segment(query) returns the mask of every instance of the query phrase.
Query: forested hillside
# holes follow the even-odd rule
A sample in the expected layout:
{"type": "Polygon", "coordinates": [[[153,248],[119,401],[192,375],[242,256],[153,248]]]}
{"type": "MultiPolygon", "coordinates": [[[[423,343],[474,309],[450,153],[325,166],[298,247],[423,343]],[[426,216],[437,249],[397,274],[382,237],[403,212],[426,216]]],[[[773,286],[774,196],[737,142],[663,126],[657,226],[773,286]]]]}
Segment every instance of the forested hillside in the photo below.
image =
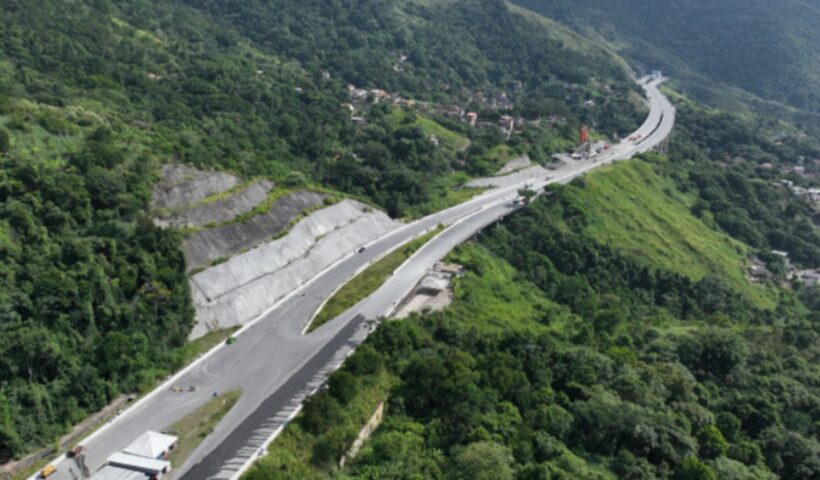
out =
{"type": "Polygon", "coordinates": [[[501,166],[491,153],[498,145],[545,161],[558,145],[572,143],[582,122],[608,133],[632,130],[644,112],[622,61],[554,25],[531,21],[508,10],[503,2],[468,1],[423,4],[374,0],[345,5],[315,1],[236,2],[81,0],[13,0],[0,3],[0,284],[0,461],[54,442],[69,426],[124,392],[141,392],[197,352],[184,343],[193,321],[184,262],[179,250],[181,233],[155,228],[144,214],[160,164],[175,162],[231,171],[245,178],[267,177],[277,183],[307,183],[366,198],[398,218],[416,216],[446,205],[452,185],[501,166]],[[508,112],[535,120],[555,114],[561,122],[534,124],[508,141],[497,128],[474,129],[437,112],[454,104],[476,109],[494,123],[501,113],[490,103],[505,90],[513,100],[508,112]],[[399,92],[405,98],[430,102],[404,110],[387,102],[362,107],[352,116],[348,85],[399,92]],[[594,98],[600,108],[580,108],[594,98]],[[439,149],[431,136],[442,137],[439,149]]]}
{"type": "Polygon", "coordinates": [[[690,93],[718,104],[730,105],[734,99],[718,98],[731,93],[720,85],[739,87],[764,99],[778,101],[816,115],[820,114],[820,28],[820,5],[816,1],[790,0],[772,2],[764,0],[738,1],[679,0],[670,2],[630,0],[601,1],[597,0],[568,1],[515,0],[515,3],[560,21],[592,37],[606,42],[627,58],[646,69],[660,68],[669,72],[680,81],[690,93]]]}
{"type": "Polygon", "coordinates": [[[354,478],[359,479],[660,479],[693,480],[814,479],[820,477],[820,287],[783,287],[782,259],[770,253],[772,248],[784,248],[801,267],[818,267],[820,236],[810,221],[812,206],[777,183],[777,171],[760,166],[769,161],[781,165],[802,147],[771,144],[757,138],[741,119],[681,104],[680,125],[667,157],[654,154],[592,173],[565,186],[555,186],[521,212],[492,227],[449,257],[468,271],[455,285],[455,301],[447,310],[384,323],[306,405],[301,416],[270,446],[269,454],[246,476],[250,479],[354,478]],[[384,420],[356,457],[337,467],[363,424],[382,400],[387,408],[384,420]],[[744,275],[749,256],[763,255],[780,276],[755,285],[744,275]],[[702,135],[706,127],[719,135],[702,135]]]}

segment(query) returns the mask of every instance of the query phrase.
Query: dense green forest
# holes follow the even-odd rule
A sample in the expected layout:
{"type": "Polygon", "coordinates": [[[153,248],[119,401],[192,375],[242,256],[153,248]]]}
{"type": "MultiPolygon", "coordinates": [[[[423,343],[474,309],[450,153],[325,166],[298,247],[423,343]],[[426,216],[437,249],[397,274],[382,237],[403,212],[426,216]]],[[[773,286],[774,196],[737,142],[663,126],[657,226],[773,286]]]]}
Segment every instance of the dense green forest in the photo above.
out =
{"type": "Polygon", "coordinates": [[[794,262],[816,268],[820,241],[808,204],[777,184],[760,162],[784,162],[803,147],[778,145],[748,134],[750,126],[735,117],[682,104],[674,140],[666,157],[653,154],[591,174],[566,186],[552,187],[523,211],[490,228],[450,256],[468,271],[455,285],[455,302],[447,310],[384,323],[306,405],[302,414],[269,449],[269,455],[246,476],[251,479],[329,478],[384,479],[448,478],[463,479],[814,479],[820,477],[820,302],[820,287],[783,288],[780,280],[753,285],[743,276],[747,256],[785,248],[794,262]],[[337,466],[358,431],[381,400],[385,402],[386,418],[355,458],[337,466]]]}
{"type": "Polygon", "coordinates": [[[349,5],[331,2],[236,2],[81,0],[13,0],[0,3],[0,334],[0,462],[50,444],[76,422],[122,393],[143,391],[195,353],[184,343],[193,322],[179,233],[156,229],[144,214],[161,163],[180,162],[278,181],[300,178],[365,198],[398,217],[419,215],[443,206],[452,185],[501,166],[491,153],[498,146],[545,161],[559,147],[575,140],[580,124],[589,124],[608,134],[632,130],[643,114],[638,92],[621,60],[554,24],[533,21],[509,10],[502,2],[459,1],[442,4],[368,0],[349,5]],[[500,113],[486,101],[507,90],[516,105],[511,112],[533,119],[560,114],[563,123],[533,125],[508,142],[495,128],[473,129],[437,114],[434,108],[462,104],[496,120],[500,113]],[[405,97],[431,101],[429,108],[405,111],[385,103],[360,109],[365,122],[356,124],[344,104],[349,101],[347,84],[398,91],[405,97]],[[433,148],[431,132],[443,138],[443,148],[433,148]],[[589,99],[598,101],[599,109],[579,108],[589,99]],[[391,67],[405,54],[402,70],[391,67]],[[452,137],[462,148],[445,144],[452,137]]]}
{"type": "Polygon", "coordinates": [[[649,70],[659,68],[669,72],[688,94],[715,105],[744,110],[751,107],[756,111],[791,115],[796,123],[817,125],[820,109],[820,6],[816,1],[786,0],[775,3],[764,0],[711,2],[706,0],[651,2],[636,0],[601,1],[597,0],[566,1],[560,0],[514,0],[517,4],[557,20],[590,37],[606,43],[636,65],[649,70]],[[785,104],[794,108],[777,109],[769,100],[785,104]],[[759,99],[737,92],[738,88],[751,93],[759,99]]]}
{"type": "MultiPolygon", "coordinates": [[[[178,162],[274,180],[302,179],[369,200],[396,217],[414,217],[442,207],[455,184],[499,168],[500,151],[545,162],[557,149],[574,143],[580,125],[591,125],[597,134],[620,136],[634,128],[645,113],[623,61],[547,19],[523,15],[500,0],[414,1],[7,0],[0,4],[0,397],[0,462],[51,444],[73,424],[123,393],[142,392],[197,353],[186,340],[193,321],[180,233],[156,228],[145,214],[160,164],[178,162]],[[454,104],[475,110],[492,123],[503,113],[554,122],[531,123],[507,140],[496,128],[476,129],[440,113],[454,104]],[[358,106],[359,122],[350,117],[348,85],[393,91],[420,102],[411,110],[381,103],[358,106]],[[502,113],[492,102],[504,91],[515,105],[502,113]]],[[[791,136],[774,141],[750,123],[683,103],[669,157],[655,156],[555,189],[454,255],[469,271],[456,286],[456,302],[449,311],[382,325],[279,440],[251,478],[650,478],[817,478],[820,473],[818,363],[820,295],[815,288],[781,288],[786,266],[771,250],[784,250],[799,267],[819,267],[820,242],[810,206],[778,186],[778,166],[820,153],[791,136]],[[334,467],[378,399],[387,399],[387,419],[359,456],[342,469],[334,467]],[[770,283],[751,285],[742,271],[750,255],[760,256],[778,276],[770,283]]],[[[755,31],[744,24],[707,24],[704,40],[733,60],[707,64],[689,61],[689,42],[661,46],[705,74],[770,98],[816,110],[815,50],[793,49],[782,35],[750,57],[735,37],[755,31]],[[759,64],[772,60],[780,73],[770,76],[759,64]]],[[[808,4],[793,28],[811,45],[816,8],[808,4]]],[[[652,27],[700,38],[701,33],[657,20],[652,27]]],[[[656,57],[634,59],[653,67],[656,57]]],[[[688,13],[667,20],[685,23],[688,13]]]]}

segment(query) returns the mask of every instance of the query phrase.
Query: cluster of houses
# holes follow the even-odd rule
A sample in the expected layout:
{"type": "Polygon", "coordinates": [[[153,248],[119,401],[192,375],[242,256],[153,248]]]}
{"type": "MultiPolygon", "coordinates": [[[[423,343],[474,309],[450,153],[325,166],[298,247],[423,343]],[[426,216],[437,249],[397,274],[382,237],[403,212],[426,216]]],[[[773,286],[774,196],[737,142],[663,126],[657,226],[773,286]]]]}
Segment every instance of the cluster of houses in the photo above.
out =
{"type": "MultiPolygon", "coordinates": [[[[797,270],[788,258],[788,253],[784,251],[773,250],[772,253],[783,258],[784,263],[786,270],[786,277],[793,282],[798,282],[808,287],[812,287],[820,283],[820,269],[797,270]]],[[[768,280],[774,280],[776,276],[767,266],[765,262],[756,256],[751,256],[748,270],[749,276],[752,281],[760,282],[768,280]]]]}
{"type": "Polygon", "coordinates": [[[342,103],[342,107],[348,109],[351,114],[351,119],[355,122],[360,123],[366,120],[356,113],[357,106],[368,104],[376,104],[382,102],[388,102],[399,106],[411,108],[419,103],[412,99],[407,99],[402,97],[397,93],[392,93],[382,89],[369,89],[359,88],[349,83],[348,88],[349,102],[342,103]]]}
{"type": "Polygon", "coordinates": [[[359,88],[349,83],[348,88],[349,99],[352,104],[358,104],[369,103],[374,104],[382,102],[389,102],[399,106],[410,107],[416,106],[416,100],[402,98],[399,93],[393,92],[392,93],[382,89],[369,89],[359,88]]]}
{"type": "Polygon", "coordinates": [[[452,118],[456,118],[465,123],[473,127],[484,127],[497,126],[503,130],[509,137],[513,132],[516,126],[522,126],[526,121],[522,116],[514,117],[510,115],[503,115],[498,119],[497,124],[492,122],[479,121],[479,113],[472,111],[468,111],[459,106],[452,106],[444,110],[438,112],[452,118]]]}
{"type": "MultiPolygon", "coordinates": [[[[428,106],[427,103],[401,97],[399,93],[391,92],[381,89],[370,89],[360,88],[352,84],[348,84],[348,93],[349,101],[342,104],[342,107],[348,109],[354,122],[365,122],[364,118],[356,113],[363,106],[386,102],[403,107],[412,108],[418,106],[428,106]]],[[[457,119],[473,127],[499,127],[509,138],[514,132],[517,126],[519,128],[526,123],[538,124],[540,120],[525,120],[522,116],[502,115],[495,121],[482,121],[476,111],[471,111],[460,105],[455,105],[448,107],[442,107],[434,108],[435,113],[457,119]]],[[[514,108],[514,104],[506,92],[502,91],[492,98],[488,98],[481,92],[475,92],[469,95],[472,101],[502,112],[508,112],[514,108]]],[[[552,115],[545,120],[552,124],[558,124],[566,120],[561,115],[552,115]]],[[[522,89],[522,81],[512,81],[513,90],[522,89]]],[[[399,64],[407,60],[403,57],[399,64]]]]}
{"type": "Polygon", "coordinates": [[[791,192],[793,196],[800,197],[804,197],[811,201],[812,203],[816,204],[820,203],[820,188],[808,188],[795,185],[793,181],[789,180],[782,180],[781,184],[791,192]]]}

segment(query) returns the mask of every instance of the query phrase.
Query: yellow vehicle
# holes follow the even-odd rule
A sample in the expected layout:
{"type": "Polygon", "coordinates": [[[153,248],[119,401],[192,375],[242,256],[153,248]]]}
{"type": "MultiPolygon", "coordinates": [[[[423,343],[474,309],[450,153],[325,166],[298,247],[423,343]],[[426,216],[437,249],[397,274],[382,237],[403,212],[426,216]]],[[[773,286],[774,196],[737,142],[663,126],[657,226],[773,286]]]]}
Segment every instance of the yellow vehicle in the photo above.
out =
{"type": "Polygon", "coordinates": [[[40,477],[45,479],[55,473],[56,473],[56,469],[54,466],[49,464],[49,465],[45,466],[40,472],[40,477]]]}

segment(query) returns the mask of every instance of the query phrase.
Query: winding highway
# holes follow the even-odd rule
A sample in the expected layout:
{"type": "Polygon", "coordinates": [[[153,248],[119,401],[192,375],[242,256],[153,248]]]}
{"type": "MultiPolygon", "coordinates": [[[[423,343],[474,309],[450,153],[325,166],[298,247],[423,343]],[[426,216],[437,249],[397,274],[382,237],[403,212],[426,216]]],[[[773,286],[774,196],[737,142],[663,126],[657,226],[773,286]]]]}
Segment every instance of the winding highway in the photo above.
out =
{"type": "MultiPolygon", "coordinates": [[[[410,223],[368,244],[363,252],[349,255],[303,285],[237,333],[237,344],[218,346],[158,387],[82,442],[87,449],[86,463],[92,472],[103,466],[109,455],[122,449],[146,430],[162,431],[207,401],[213,393],[241,389],[242,394],[237,404],[204,440],[184,465],[176,466],[174,478],[193,480],[238,478],[265,450],[267,445],[299,410],[304,399],[322,385],[328,374],[338,367],[373,328],[372,320],[391,314],[396,304],[410,292],[431,266],[459,244],[473,236],[482,228],[521,208],[513,202],[520,187],[539,189],[553,182],[566,183],[590,170],[655,148],[667,139],[675,123],[675,109],[658,88],[663,79],[641,80],[648,100],[649,112],[645,122],[632,136],[641,136],[637,141],[621,141],[591,160],[573,162],[551,172],[551,178],[528,179],[519,183],[491,190],[464,203],[410,223]],[[441,224],[448,227],[415,253],[373,294],[343,314],[306,336],[303,331],[318,307],[338,288],[373,262],[441,224]],[[170,391],[170,385],[198,385],[198,391],[179,393],[170,391]]],[[[69,468],[78,469],[62,456],[53,463],[58,471],[51,479],[72,480],[69,468]]]]}

